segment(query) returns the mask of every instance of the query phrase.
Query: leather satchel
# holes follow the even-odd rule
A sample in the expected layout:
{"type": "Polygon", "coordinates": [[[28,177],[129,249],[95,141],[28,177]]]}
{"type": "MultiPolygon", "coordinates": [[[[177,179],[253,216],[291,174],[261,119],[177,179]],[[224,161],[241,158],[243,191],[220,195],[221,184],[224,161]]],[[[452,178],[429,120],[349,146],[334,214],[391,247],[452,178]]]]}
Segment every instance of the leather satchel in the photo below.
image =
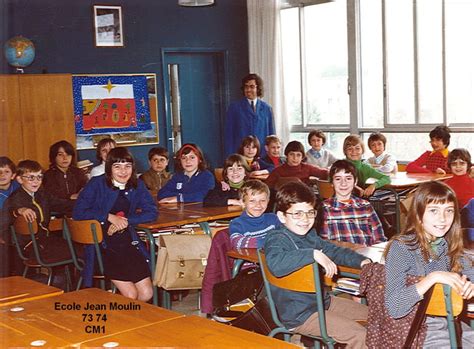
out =
{"type": "Polygon", "coordinates": [[[160,237],[160,247],[158,253],[155,272],[154,285],[169,290],[194,289],[201,289],[203,277],[211,244],[211,237],[207,235],[194,235],[174,234],[160,237]]]}
{"type": "Polygon", "coordinates": [[[216,284],[213,289],[213,303],[214,309],[213,316],[218,322],[222,319],[227,319],[222,323],[261,334],[268,335],[273,328],[277,327],[273,321],[267,297],[259,296],[263,287],[263,280],[260,268],[256,267],[242,270],[235,278],[216,284]],[[256,304],[244,311],[234,311],[232,306],[243,301],[248,304],[256,304]]]}

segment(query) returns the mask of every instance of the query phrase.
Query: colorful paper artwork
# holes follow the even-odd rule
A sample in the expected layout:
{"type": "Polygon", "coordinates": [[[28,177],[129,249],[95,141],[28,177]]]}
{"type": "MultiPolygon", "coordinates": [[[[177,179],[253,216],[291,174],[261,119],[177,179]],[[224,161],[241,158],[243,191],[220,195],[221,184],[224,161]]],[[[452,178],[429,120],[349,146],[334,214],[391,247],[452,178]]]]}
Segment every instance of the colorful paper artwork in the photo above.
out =
{"type": "Polygon", "coordinates": [[[73,91],[76,135],[83,135],[112,133],[127,133],[142,132],[151,129],[150,112],[147,85],[147,78],[143,75],[137,75],[115,76],[112,75],[108,76],[73,76],[73,91]]]}

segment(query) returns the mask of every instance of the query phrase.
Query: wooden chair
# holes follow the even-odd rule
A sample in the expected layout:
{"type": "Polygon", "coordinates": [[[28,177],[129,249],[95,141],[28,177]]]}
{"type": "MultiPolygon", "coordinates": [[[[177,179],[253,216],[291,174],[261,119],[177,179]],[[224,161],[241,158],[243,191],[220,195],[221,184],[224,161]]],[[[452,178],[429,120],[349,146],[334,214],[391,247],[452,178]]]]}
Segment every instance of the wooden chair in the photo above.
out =
{"type": "Polygon", "coordinates": [[[441,284],[435,284],[425,295],[418,309],[404,345],[404,347],[411,347],[414,339],[427,315],[432,316],[441,316],[447,318],[450,343],[451,348],[457,348],[462,342],[458,335],[460,334],[459,322],[457,318],[463,309],[463,301],[462,296],[452,290],[449,286],[441,284]]]}
{"type": "Polygon", "coordinates": [[[273,337],[280,333],[284,334],[285,341],[289,341],[291,335],[296,333],[285,327],[280,321],[274,300],[271,293],[270,285],[280,288],[297,292],[303,292],[314,293],[316,303],[319,310],[318,314],[321,336],[311,336],[315,341],[315,347],[319,347],[320,340],[329,348],[334,348],[335,340],[327,334],[322,288],[319,270],[319,266],[316,262],[306,266],[290,274],[283,277],[275,277],[268,268],[263,250],[259,249],[258,254],[259,262],[263,277],[265,288],[270,305],[273,320],[278,327],[273,329],[268,336],[273,337]]]}
{"type": "Polygon", "coordinates": [[[334,195],[334,189],[331,183],[328,181],[316,179],[316,183],[318,190],[321,201],[322,200],[328,199],[334,195]]]}
{"type": "Polygon", "coordinates": [[[223,174],[223,168],[215,168],[214,170],[214,174],[217,181],[218,182],[220,182],[224,181],[223,174]]]}
{"type": "Polygon", "coordinates": [[[66,291],[68,291],[71,283],[71,279],[68,266],[73,264],[73,260],[65,242],[64,246],[60,243],[64,240],[50,238],[52,240],[45,239],[40,243],[37,237],[39,231],[37,222],[27,222],[23,216],[18,216],[11,227],[12,239],[20,258],[25,266],[23,274],[25,278],[30,267],[39,269],[44,268],[48,270],[48,276],[47,285],[51,285],[54,274],[54,269],[58,267],[63,267],[65,272],[66,282],[66,291]],[[32,250],[29,255],[25,253],[25,247],[31,244],[32,250]],[[23,236],[23,240],[30,240],[24,247],[20,240],[19,236],[23,236]],[[54,246],[47,243],[60,242],[54,246]]]}
{"type": "MultiPolygon", "coordinates": [[[[64,227],[65,236],[74,261],[74,265],[81,273],[84,268],[84,261],[78,257],[74,243],[84,245],[89,245],[93,247],[97,264],[99,269],[99,273],[93,275],[93,278],[99,280],[101,288],[105,291],[105,284],[104,269],[100,247],[103,237],[101,226],[97,220],[86,220],[76,221],[71,218],[65,218],[64,227]]],[[[77,285],[76,290],[80,290],[84,276],[80,275],[77,285]]]]}
{"type": "Polygon", "coordinates": [[[397,168],[398,172],[406,172],[406,170],[407,164],[399,163],[397,163],[397,168]]]}

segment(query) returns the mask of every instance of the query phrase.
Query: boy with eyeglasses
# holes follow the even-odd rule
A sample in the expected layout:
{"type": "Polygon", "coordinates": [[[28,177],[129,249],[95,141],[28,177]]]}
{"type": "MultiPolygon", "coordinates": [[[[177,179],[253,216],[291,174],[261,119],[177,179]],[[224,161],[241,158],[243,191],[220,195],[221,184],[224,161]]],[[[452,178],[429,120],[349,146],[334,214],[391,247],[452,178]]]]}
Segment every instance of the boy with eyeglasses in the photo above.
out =
{"type": "Polygon", "coordinates": [[[37,221],[40,230],[45,233],[48,231],[48,225],[51,218],[51,212],[53,211],[60,214],[69,216],[71,215],[74,202],[70,200],[62,199],[54,197],[46,192],[42,186],[43,176],[43,171],[41,166],[38,162],[31,160],[24,160],[19,163],[17,167],[16,179],[21,187],[8,198],[6,205],[13,219],[21,215],[29,222],[37,221]]]}
{"type": "Polygon", "coordinates": [[[243,202],[245,210],[238,218],[232,220],[229,227],[230,236],[232,247],[237,250],[241,248],[262,248],[267,232],[279,226],[280,222],[274,213],[265,213],[269,202],[270,192],[268,186],[264,183],[258,180],[249,180],[241,187],[240,192],[241,198],[243,202]]]}
{"type": "Polygon", "coordinates": [[[343,241],[369,246],[386,240],[380,219],[371,204],[366,200],[352,194],[357,182],[357,174],[355,166],[350,162],[346,160],[338,160],[332,166],[329,173],[329,179],[334,189],[335,195],[332,197],[323,201],[320,207],[320,219],[318,219],[319,234],[323,239],[343,241]]]}
{"type": "MultiPolygon", "coordinates": [[[[328,241],[321,239],[313,228],[316,212],[314,208],[316,198],[312,190],[301,182],[291,182],[282,186],[277,193],[276,200],[277,215],[283,226],[268,233],[265,242],[264,249],[268,267],[274,276],[281,277],[300,269],[305,266],[316,262],[324,268],[326,277],[331,277],[337,274],[337,265],[343,265],[355,268],[360,268],[371,261],[365,257],[351,250],[336,246],[328,241]]],[[[323,296],[324,301],[327,331],[329,335],[338,342],[347,344],[347,348],[365,348],[366,329],[355,320],[367,320],[367,307],[363,305],[341,297],[330,296],[325,292],[323,296]]],[[[271,291],[280,319],[285,326],[297,333],[305,335],[320,335],[320,330],[318,316],[318,309],[314,295],[310,293],[290,291],[271,286],[271,291]]]]}

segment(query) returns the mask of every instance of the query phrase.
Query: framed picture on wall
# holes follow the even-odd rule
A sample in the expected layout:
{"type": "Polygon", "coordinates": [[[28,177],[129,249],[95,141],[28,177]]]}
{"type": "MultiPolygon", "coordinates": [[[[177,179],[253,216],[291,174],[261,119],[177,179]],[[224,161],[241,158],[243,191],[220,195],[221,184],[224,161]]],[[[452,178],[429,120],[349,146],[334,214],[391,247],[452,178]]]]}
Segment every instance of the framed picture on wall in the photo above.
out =
{"type": "Polygon", "coordinates": [[[121,6],[97,5],[93,5],[93,12],[94,36],[96,47],[124,47],[123,25],[122,14],[122,10],[121,6]]]}

